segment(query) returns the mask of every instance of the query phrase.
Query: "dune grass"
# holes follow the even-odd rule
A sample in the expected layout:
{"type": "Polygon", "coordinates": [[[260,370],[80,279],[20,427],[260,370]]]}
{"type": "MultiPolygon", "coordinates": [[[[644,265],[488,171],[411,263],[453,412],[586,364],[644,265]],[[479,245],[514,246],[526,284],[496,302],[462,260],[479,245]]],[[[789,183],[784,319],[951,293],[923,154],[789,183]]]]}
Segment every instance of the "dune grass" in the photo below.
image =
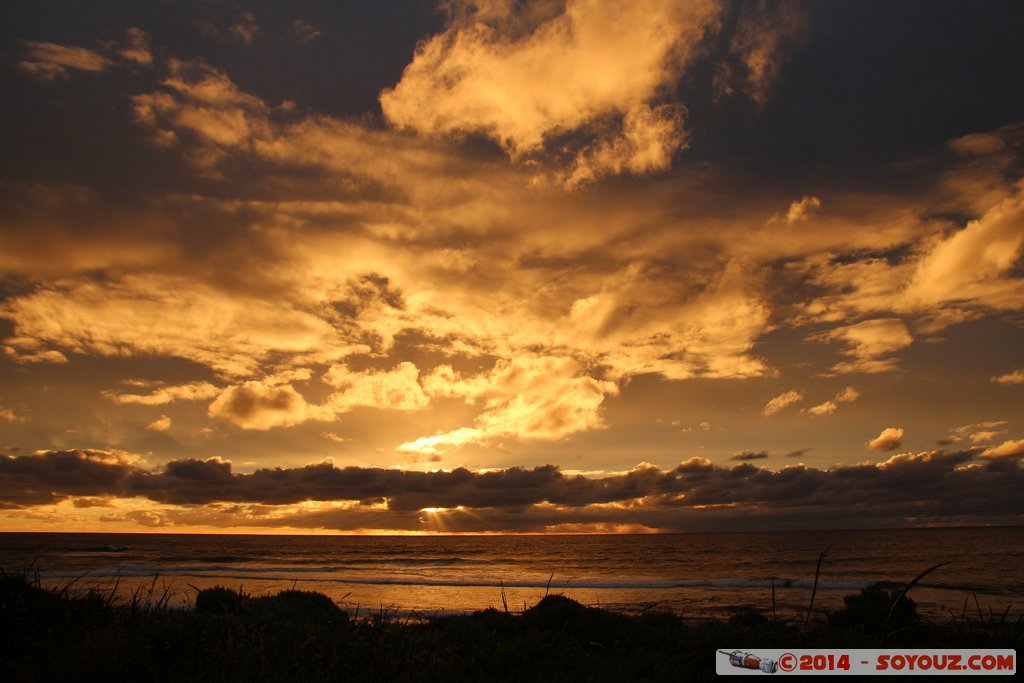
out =
{"type": "Polygon", "coordinates": [[[675,614],[651,609],[630,615],[585,606],[560,594],[550,594],[518,615],[489,608],[469,615],[398,616],[396,610],[383,608],[355,618],[322,594],[294,589],[259,597],[223,587],[197,591],[194,610],[170,609],[167,603],[168,588],[153,585],[119,601],[113,591],[46,590],[29,577],[0,576],[0,670],[8,681],[102,680],[278,681],[649,681],[712,680],[716,650],[723,647],[770,648],[858,647],[1017,647],[1023,626],[1006,614],[970,619],[966,610],[947,624],[923,623],[907,591],[887,590],[877,585],[845,598],[845,607],[813,619],[779,621],[757,611],[740,612],[722,621],[688,621],[675,614]]]}

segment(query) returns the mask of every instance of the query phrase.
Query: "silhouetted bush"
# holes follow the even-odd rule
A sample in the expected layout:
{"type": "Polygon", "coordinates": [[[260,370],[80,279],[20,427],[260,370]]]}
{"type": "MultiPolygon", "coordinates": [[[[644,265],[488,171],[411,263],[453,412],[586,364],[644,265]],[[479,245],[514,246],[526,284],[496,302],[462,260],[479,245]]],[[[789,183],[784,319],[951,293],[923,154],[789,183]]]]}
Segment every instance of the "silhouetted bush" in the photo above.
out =
{"type": "Polygon", "coordinates": [[[195,603],[195,611],[200,614],[238,614],[241,610],[244,598],[242,592],[222,587],[214,587],[198,591],[195,603]]]}
{"type": "Polygon", "coordinates": [[[897,590],[888,590],[876,584],[863,589],[859,593],[845,596],[843,600],[845,607],[829,615],[828,624],[829,630],[862,632],[871,635],[884,636],[883,631],[892,632],[918,623],[919,619],[915,602],[907,595],[901,596],[897,590]]]}

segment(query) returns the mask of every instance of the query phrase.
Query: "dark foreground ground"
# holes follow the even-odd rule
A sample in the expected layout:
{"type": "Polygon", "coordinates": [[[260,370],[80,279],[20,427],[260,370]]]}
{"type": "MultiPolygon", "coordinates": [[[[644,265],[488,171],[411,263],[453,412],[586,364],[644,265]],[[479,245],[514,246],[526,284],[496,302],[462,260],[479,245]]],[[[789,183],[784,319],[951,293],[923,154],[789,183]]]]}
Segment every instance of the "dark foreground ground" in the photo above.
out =
{"type": "Polygon", "coordinates": [[[292,590],[254,598],[223,588],[198,592],[195,610],[168,609],[161,597],[150,592],[122,602],[96,592],[80,595],[44,589],[21,577],[0,577],[0,678],[6,681],[100,680],[105,681],[569,681],[687,681],[715,679],[715,650],[742,648],[926,647],[1019,648],[1024,624],[1005,615],[951,615],[948,624],[922,624],[910,597],[872,587],[845,599],[846,608],[804,623],[776,621],[756,612],[739,613],[727,621],[686,621],[672,614],[650,610],[633,616],[586,607],[561,595],[550,595],[520,615],[490,609],[463,616],[402,617],[384,609],[355,620],[322,594],[292,590]]]}

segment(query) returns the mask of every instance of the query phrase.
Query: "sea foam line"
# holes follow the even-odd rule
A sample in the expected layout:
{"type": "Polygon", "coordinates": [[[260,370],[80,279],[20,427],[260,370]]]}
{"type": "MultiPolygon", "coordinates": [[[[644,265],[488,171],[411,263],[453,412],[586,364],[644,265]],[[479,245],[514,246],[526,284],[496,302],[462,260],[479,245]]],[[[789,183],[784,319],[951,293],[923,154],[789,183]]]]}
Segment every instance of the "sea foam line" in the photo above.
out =
{"type": "MultiPolygon", "coordinates": [[[[388,575],[366,576],[367,570],[362,568],[358,574],[343,574],[344,567],[271,567],[257,568],[208,565],[185,565],[152,567],[126,566],[110,570],[97,570],[84,573],[62,572],[39,573],[40,578],[51,579],[85,578],[92,579],[137,578],[164,576],[247,580],[292,581],[295,574],[328,574],[324,576],[309,577],[305,580],[327,583],[365,585],[436,586],[442,587],[529,588],[566,587],[604,589],[647,589],[698,588],[719,589],[752,588],[810,588],[814,581],[779,578],[775,579],[751,579],[731,577],[716,579],[638,579],[573,578],[551,582],[548,576],[529,578],[474,576],[447,579],[415,575],[388,575]]],[[[857,590],[867,587],[872,582],[858,581],[842,581],[824,582],[818,581],[818,589],[857,590]]]]}

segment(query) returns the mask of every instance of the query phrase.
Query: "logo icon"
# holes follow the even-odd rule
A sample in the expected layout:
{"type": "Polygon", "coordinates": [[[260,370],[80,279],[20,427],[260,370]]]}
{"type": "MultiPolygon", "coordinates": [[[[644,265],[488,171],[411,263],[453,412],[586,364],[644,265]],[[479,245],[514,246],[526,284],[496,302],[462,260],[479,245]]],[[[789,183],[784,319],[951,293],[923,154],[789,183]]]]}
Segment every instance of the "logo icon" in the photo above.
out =
{"type": "Polygon", "coordinates": [[[722,650],[717,651],[729,657],[730,664],[735,667],[754,670],[759,670],[765,673],[774,674],[777,670],[777,662],[773,660],[759,657],[755,655],[736,650],[729,652],[722,650]]]}

